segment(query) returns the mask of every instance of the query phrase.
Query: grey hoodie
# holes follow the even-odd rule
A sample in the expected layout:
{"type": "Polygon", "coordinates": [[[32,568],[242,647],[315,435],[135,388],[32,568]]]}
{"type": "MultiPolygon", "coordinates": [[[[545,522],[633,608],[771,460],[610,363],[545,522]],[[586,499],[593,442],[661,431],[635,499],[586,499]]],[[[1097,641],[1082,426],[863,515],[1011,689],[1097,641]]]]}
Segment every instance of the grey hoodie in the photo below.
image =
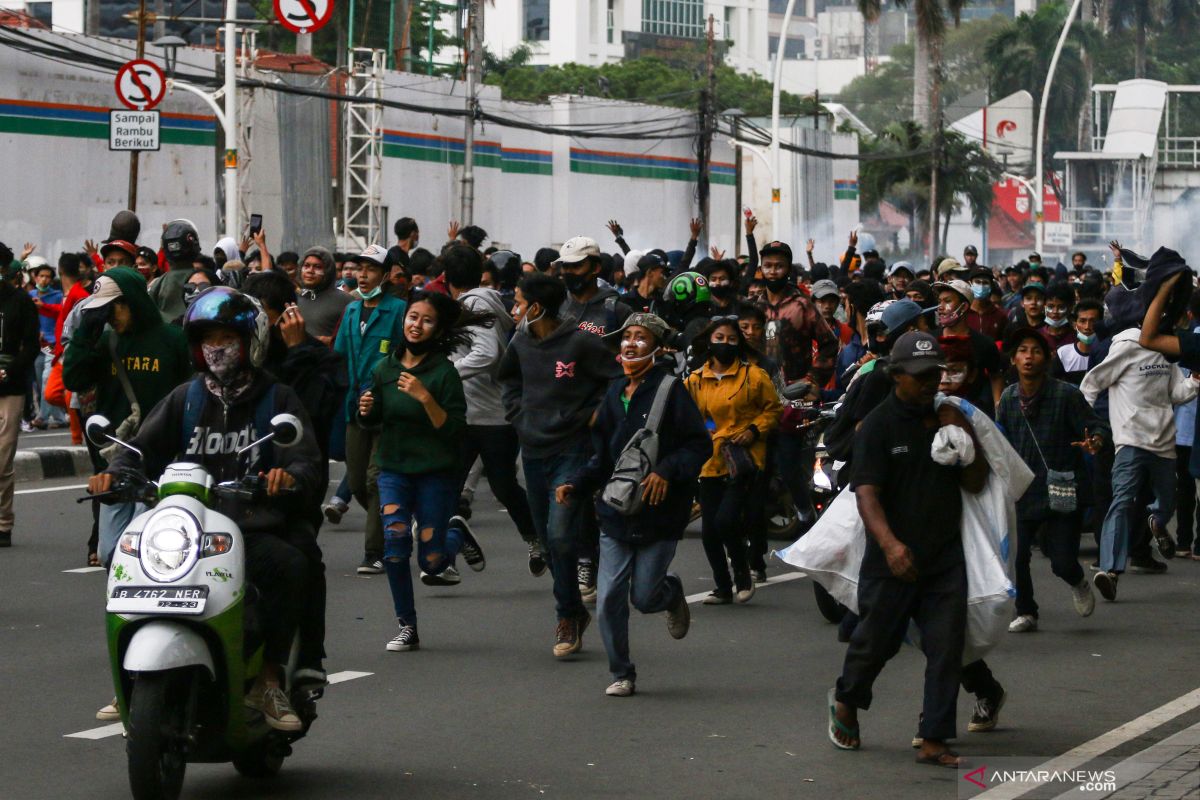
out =
{"type": "Polygon", "coordinates": [[[507,348],[515,324],[504,305],[501,295],[494,289],[479,287],[462,294],[458,300],[466,308],[476,313],[489,313],[496,319],[492,327],[473,329],[470,346],[461,347],[452,354],[452,362],[462,379],[467,403],[467,425],[502,426],[509,424],[505,417],[500,384],[496,378],[502,356],[507,348]]]}
{"type": "Polygon", "coordinates": [[[601,336],[618,330],[632,311],[628,305],[621,301],[619,293],[609,285],[601,283],[598,292],[585,303],[578,302],[569,294],[560,311],[560,315],[564,321],[572,320],[574,325],[587,332],[601,336]]]}
{"type": "Polygon", "coordinates": [[[308,249],[300,259],[301,264],[310,256],[314,255],[320,258],[325,265],[324,281],[313,291],[297,287],[297,304],[304,319],[307,332],[316,337],[333,337],[346,306],[358,298],[337,288],[334,283],[337,279],[336,266],[332,253],[326,248],[317,246],[308,249]]]}

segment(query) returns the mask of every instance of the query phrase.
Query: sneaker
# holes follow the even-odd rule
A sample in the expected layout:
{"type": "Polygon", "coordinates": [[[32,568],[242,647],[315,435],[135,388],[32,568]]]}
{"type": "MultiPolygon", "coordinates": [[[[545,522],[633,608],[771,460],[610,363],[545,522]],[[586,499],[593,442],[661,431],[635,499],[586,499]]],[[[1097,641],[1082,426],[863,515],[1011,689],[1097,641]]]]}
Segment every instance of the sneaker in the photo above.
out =
{"type": "Polygon", "coordinates": [[[0,547],[12,547],[12,531],[0,531],[0,547]]]}
{"type": "Polygon", "coordinates": [[[628,679],[621,679],[615,681],[605,689],[605,695],[612,697],[627,697],[632,696],[635,692],[635,685],[633,681],[628,679]]]}
{"type": "Polygon", "coordinates": [[[1072,587],[1073,604],[1076,612],[1081,617],[1088,617],[1094,612],[1095,606],[1095,596],[1090,583],[1085,578],[1076,586],[1072,587]]]}
{"type": "Polygon", "coordinates": [[[709,605],[719,605],[730,604],[732,601],[732,592],[723,592],[719,590],[713,590],[702,600],[702,604],[709,605]]]}
{"type": "Polygon", "coordinates": [[[596,570],[594,562],[590,560],[579,560],[577,568],[577,579],[581,596],[584,603],[593,604],[596,602],[597,591],[596,584],[596,570]]]}
{"type": "Polygon", "coordinates": [[[37,429],[28,421],[22,420],[20,424],[20,428],[22,432],[32,432],[37,429]]]}
{"type": "Polygon", "coordinates": [[[547,564],[545,556],[540,549],[540,545],[534,543],[528,544],[528,569],[531,575],[535,577],[539,577],[544,574],[547,568],[547,564]]]}
{"type": "Polygon", "coordinates": [[[1097,572],[1101,571],[1100,565],[1098,560],[1089,563],[1089,569],[1093,572],[1097,572]]]}
{"type": "Polygon", "coordinates": [[[120,720],[120,712],[117,706],[117,700],[114,696],[112,702],[99,709],[96,713],[95,717],[97,721],[111,722],[120,720]]]}
{"type": "Polygon", "coordinates": [[[1166,572],[1168,568],[1166,563],[1158,560],[1151,556],[1144,559],[1130,559],[1129,564],[1129,571],[1136,574],[1161,574],[1166,572]]]}
{"type": "Polygon", "coordinates": [[[386,646],[386,650],[390,652],[399,652],[414,651],[419,649],[419,638],[415,626],[401,624],[398,635],[389,641],[386,646]]]}
{"type": "Polygon", "coordinates": [[[556,657],[565,657],[579,652],[582,648],[583,634],[591,619],[590,615],[585,612],[583,616],[575,619],[564,619],[559,621],[556,630],[553,652],[556,657]]]}
{"type": "Polygon", "coordinates": [[[755,595],[755,586],[752,581],[746,588],[737,589],[734,596],[734,600],[738,603],[743,604],[748,602],[755,595]]]}
{"type": "Polygon", "coordinates": [[[1016,617],[1010,624],[1008,628],[1008,632],[1012,633],[1033,632],[1037,630],[1038,624],[1038,618],[1032,615],[1024,614],[1016,617]]]}
{"type": "Polygon", "coordinates": [[[322,506],[322,511],[325,517],[330,523],[335,525],[340,523],[344,515],[349,509],[349,505],[336,496],[330,502],[322,506]]]}
{"type": "Polygon", "coordinates": [[[1096,589],[1104,599],[1110,602],[1114,602],[1116,598],[1118,577],[1115,573],[1102,571],[1096,573],[1093,577],[1093,583],[1096,589]]]}
{"type": "Polygon", "coordinates": [[[464,496],[460,496],[457,506],[457,515],[468,521],[472,518],[472,500],[464,496]]]}
{"type": "Polygon", "coordinates": [[[371,555],[366,555],[356,570],[357,574],[362,575],[371,575],[382,574],[384,571],[382,560],[371,555]]]}
{"type": "Polygon", "coordinates": [[[278,687],[260,687],[246,695],[244,701],[245,706],[261,712],[269,726],[277,730],[288,732],[294,732],[302,730],[302,724],[300,719],[293,709],[287,695],[278,687]]]}
{"type": "Polygon", "coordinates": [[[767,583],[768,579],[766,569],[758,569],[752,570],[752,578],[755,585],[761,585],[767,583]]]}
{"type": "Polygon", "coordinates": [[[681,590],[675,605],[667,610],[667,625],[670,636],[677,640],[683,639],[687,634],[690,628],[690,609],[684,594],[681,590]]]}
{"type": "Polygon", "coordinates": [[[476,572],[482,572],[486,566],[486,559],[480,546],[469,526],[466,519],[461,514],[450,517],[448,528],[459,530],[462,536],[462,542],[460,552],[469,568],[476,572]]]}
{"type": "Polygon", "coordinates": [[[1164,526],[1157,521],[1154,515],[1150,515],[1148,519],[1148,525],[1150,532],[1154,539],[1160,554],[1163,558],[1169,560],[1175,557],[1176,551],[1176,545],[1169,533],[1164,526]]]}
{"type": "Polygon", "coordinates": [[[461,575],[453,565],[447,567],[444,571],[435,575],[422,572],[420,576],[421,582],[427,586],[453,586],[461,583],[461,575]]]}
{"type": "Polygon", "coordinates": [[[1002,688],[997,698],[985,697],[979,697],[972,712],[968,727],[968,732],[984,732],[993,730],[998,724],[999,713],[1006,700],[1006,693],[1002,688]]]}

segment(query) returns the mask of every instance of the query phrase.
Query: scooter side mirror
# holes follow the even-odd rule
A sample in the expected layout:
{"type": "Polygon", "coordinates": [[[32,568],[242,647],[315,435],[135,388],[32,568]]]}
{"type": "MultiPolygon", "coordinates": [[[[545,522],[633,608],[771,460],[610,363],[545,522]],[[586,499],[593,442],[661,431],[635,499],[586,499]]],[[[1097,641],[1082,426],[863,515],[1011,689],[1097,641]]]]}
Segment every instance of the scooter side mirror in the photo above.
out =
{"type": "Polygon", "coordinates": [[[98,448],[102,448],[108,445],[109,441],[107,437],[114,435],[114,431],[111,421],[106,417],[100,414],[94,414],[88,418],[85,424],[85,433],[89,442],[98,448]]]}
{"type": "Polygon", "coordinates": [[[285,413],[276,415],[270,420],[272,428],[273,442],[275,446],[286,448],[296,445],[302,439],[304,430],[303,423],[294,415],[285,413]]]}

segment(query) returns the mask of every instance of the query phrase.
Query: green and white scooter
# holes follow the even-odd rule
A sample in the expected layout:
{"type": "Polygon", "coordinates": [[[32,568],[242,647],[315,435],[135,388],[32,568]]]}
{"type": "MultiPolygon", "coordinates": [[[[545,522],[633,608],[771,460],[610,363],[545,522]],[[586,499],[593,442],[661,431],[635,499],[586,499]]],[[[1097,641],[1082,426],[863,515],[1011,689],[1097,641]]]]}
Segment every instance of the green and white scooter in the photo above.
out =
{"type": "MultiPolygon", "coordinates": [[[[136,517],[118,539],[107,583],[107,639],[117,703],[125,729],[130,783],[134,800],[174,800],[180,793],[187,763],[231,762],[244,776],[265,777],[277,774],[294,741],[305,736],[316,717],[315,704],[322,690],[292,686],[296,646],[285,672],[290,699],[303,725],[299,732],[282,732],[269,727],[260,713],[244,706],[244,698],[261,668],[263,651],[255,607],[256,590],[246,580],[242,535],[236,522],[213,509],[218,498],[266,504],[265,482],[256,475],[217,484],[202,466],[192,463],[172,463],[155,484],[132,470],[117,477],[110,491],[80,499],[144,503],[152,508],[136,517]]],[[[302,438],[302,422],[291,414],[273,416],[269,434],[239,451],[239,456],[271,440],[274,447],[290,447],[302,438]]],[[[115,443],[142,456],[134,446],[116,439],[108,419],[96,414],[87,420],[86,433],[93,445],[115,443]]]]}

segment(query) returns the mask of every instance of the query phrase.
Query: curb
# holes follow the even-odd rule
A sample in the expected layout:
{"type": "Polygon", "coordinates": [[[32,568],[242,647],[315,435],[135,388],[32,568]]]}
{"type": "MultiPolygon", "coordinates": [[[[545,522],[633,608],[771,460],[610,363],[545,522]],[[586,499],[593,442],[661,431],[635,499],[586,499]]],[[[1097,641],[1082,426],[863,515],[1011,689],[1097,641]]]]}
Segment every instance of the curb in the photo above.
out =
{"type": "Polygon", "coordinates": [[[95,471],[86,447],[82,446],[67,446],[23,449],[16,451],[13,465],[15,481],[20,482],[36,481],[77,476],[89,476],[95,471]]]}

